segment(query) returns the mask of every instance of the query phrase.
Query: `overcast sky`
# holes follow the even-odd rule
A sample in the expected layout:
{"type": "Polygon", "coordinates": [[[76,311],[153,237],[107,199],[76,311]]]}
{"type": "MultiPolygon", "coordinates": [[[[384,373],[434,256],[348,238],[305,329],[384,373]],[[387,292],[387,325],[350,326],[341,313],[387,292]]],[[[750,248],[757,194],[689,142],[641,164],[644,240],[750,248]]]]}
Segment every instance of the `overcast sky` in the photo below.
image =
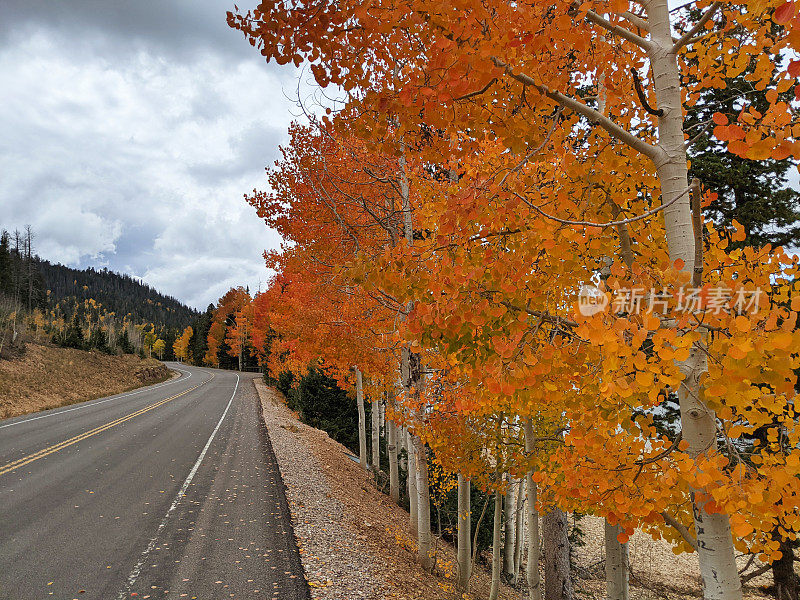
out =
{"type": "Polygon", "coordinates": [[[72,0],[65,2],[34,0],[1,0],[0,37],[0,226],[10,230],[30,224],[36,233],[35,249],[42,258],[81,268],[92,265],[129,273],[199,309],[216,300],[232,285],[247,284],[252,289],[269,277],[262,259],[263,249],[277,247],[279,239],[243,200],[243,193],[266,186],[264,167],[273,163],[293,115],[298,73],[290,68],[267,65],[240,33],[227,27],[224,16],[235,0],[72,0]]]}

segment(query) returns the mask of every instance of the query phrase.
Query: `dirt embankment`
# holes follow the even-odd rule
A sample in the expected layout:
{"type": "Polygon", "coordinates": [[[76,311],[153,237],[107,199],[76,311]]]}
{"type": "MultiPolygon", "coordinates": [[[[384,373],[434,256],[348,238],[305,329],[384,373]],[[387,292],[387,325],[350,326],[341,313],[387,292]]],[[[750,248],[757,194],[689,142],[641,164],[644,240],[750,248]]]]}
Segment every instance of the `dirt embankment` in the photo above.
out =
{"type": "Polygon", "coordinates": [[[154,359],[142,360],[133,355],[111,356],[99,353],[28,343],[23,354],[10,360],[0,360],[0,418],[6,418],[120,393],[143,386],[163,381],[172,376],[168,368],[154,359]]]}

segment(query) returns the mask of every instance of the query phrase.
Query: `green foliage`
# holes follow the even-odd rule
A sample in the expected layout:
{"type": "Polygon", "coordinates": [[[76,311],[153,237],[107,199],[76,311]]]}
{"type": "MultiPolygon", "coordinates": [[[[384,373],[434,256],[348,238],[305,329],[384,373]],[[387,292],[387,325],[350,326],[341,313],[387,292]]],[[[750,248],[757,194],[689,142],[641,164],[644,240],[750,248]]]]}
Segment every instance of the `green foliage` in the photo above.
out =
{"type": "MultiPolygon", "coordinates": [[[[765,245],[797,247],[800,243],[800,194],[789,186],[788,173],[794,166],[792,160],[747,160],[727,151],[727,144],[716,139],[707,125],[716,111],[722,113],[735,122],[740,111],[742,98],[747,97],[755,109],[765,113],[769,106],[765,90],[758,90],[749,76],[754,72],[756,63],[755,57],[748,68],[738,76],[725,79],[725,85],[704,90],[698,101],[687,113],[685,128],[695,139],[689,150],[691,162],[690,177],[697,177],[705,188],[719,195],[704,211],[715,223],[730,226],[734,219],[744,226],[748,245],[757,246],[765,245]]],[[[790,102],[794,99],[794,90],[790,89],[782,95],[782,100],[790,102]]],[[[743,244],[735,241],[734,246],[743,244]]]]}
{"type": "MultiPolygon", "coordinates": [[[[316,428],[326,431],[332,439],[342,444],[355,453],[358,453],[358,413],[355,400],[337,385],[336,381],[315,368],[311,367],[298,381],[296,387],[290,388],[286,394],[288,406],[298,413],[302,421],[316,428]]],[[[282,372],[281,377],[286,377],[282,372]]]]}
{"type": "Polygon", "coordinates": [[[117,344],[120,351],[124,354],[134,354],[136,350],[129,338],[127,329],[123,329],[123,331],[118,335],[117,340],[117,344]]]}
{"type": "Polygon", "coordinates": [[[53,342],[58,345],[66,348],[85,349],[85,342],[78,318],[77,313],[73,318],[70,324],[66,329],[61,337],[55,336],[53,338],[53,342]]]}
{"type": "Polygon", "coordinates": [[[108,345],[108,340],[106,332],[102,329],[98,327],[91,330],[86,345],[88,349],[95,349],[110,355],[112,352],[108,345]]]}
{"type": "Polygon", "coordinates": [[[289,371],[282,371],[279,375],[277,380],[276,387],[284,396],[288,399],[294,380],[294,374],[289,371]]]}
{"type": "Polygon", "coordinates": [[[129,319],[135,323],[153,323],[158,327],[163,326],[175,330],[184,328],[196,318],[197,312],[171,297],[158,292],[151,287],[125,274],[116,273],[106,269],[96,270],[90,267],[82,271],[36,258],[37,268],[41,273],[47,290],[50,290],[50,304],[60,303],[65,310],[83,304],[85,300],[93,299],[107,311],[112,312],[121,317],[130,315],[129,319]]]}

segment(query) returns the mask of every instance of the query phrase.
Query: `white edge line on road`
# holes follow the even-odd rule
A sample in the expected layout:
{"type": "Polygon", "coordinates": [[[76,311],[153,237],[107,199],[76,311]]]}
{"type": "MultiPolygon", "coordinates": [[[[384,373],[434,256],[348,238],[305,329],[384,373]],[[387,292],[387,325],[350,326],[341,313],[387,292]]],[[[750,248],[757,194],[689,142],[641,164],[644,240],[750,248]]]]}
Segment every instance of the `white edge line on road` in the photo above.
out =
{"type": "Polygon", "coordinates": [[[137,580],[146,559],[150,552],[155,548],[159,536],[166,526],[171,514],[179,504],[200,466],[224,419],[231,405],[237,391],[240,379],[238,373],[235,387],[231,397],[218,422],[180,489],[158,527],[155,534],[151,539],[141,555],[139,560],[129,574],[125,587],[121,590],[117,596],[117,600],[121,600],[128,598],[131,589],[137,580]]]}
{"type": "Polygon", "coordinates": [[[192,375],[191,371],[186,371],[176,368],[174,369],[183,373],[188,373],[187,377],[155,385],[155,386],[143,388],[139,390],[121,395],[114,396],[97,401],[84,404],[79,406],[26,419],[5,424],[0,426],[1,429],[25,423],[82,409],[101,404],[110,401],[119,399],[141,393],[146,391],[150,391],[168,385],[189,379],[192,375]]]}

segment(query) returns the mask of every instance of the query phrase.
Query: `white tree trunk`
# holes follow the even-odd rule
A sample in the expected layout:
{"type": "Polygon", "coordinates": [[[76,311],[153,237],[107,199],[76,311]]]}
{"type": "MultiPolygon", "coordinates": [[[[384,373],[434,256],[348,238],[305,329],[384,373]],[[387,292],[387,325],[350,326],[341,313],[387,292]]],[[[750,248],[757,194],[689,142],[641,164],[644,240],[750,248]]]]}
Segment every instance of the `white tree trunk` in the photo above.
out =
{"type": "Polygon", "coordinates": [[[374,399],[371,404],[372,411],[371,416],[371,442],[372,466],[376,474],[380,471],[380,403],[379,399],[374,399]]]}
{"type": "Polygon", "coordinates": [[[418,501],[416,469],[416,455],[410,432],[406,432],[406,445],[408,461],[407,466],[407,487],[409,498],[409,513],[410,529],[415,538],[418,537],[418,501]]]}
{"type": "Polygon", "coordinates": [[[516,522],[515,514],[516,502],[516,484],[510,476],[504,501],[505,523],[503,554],[503,573],[509,578],[513,579],[514,567],[515,544],[516,540],[515,526],[516,522]]]}
{"type": "Polygon", "coordinates": [[[570,574],[569,544],[568,535],[568,523],[566,514],[558,508],[554,508],[545,514],[543,521],[544,538],[545,572],[545,600],[572,600],[573,592],[570,574]]]}
{"type": "MultiPolygon", "coordinates": [[[[533,477],[533,470],[529,470],[526,476],[527,498],[527,551],[526,578],[528,593],[527,600],[542,600],[539,572],[539,560],[540,556],[539,547],[539,516],[536,505],[537,499],[537,487],[533,477]]],[[[530,456],[535,450],[535,440],[531,420],[526,420],[524,424],[525,444],[526,453],[530,456]]]]}
{"type": "MultiPolygon", "coordinates": [[[[650,0],[645,3],[648,13],[652,46],[649,52],[658,109],[664,112],[658,119],[658,151],[654,160],[661,186],[662,202],[668,203],[683,193],[681,198],[665,210],[665,231],[671,261],[682,259],[686,272],[693,273],[695,265],[694,234],[691,219],[690,196],[686,191],[689,182],[684,138],[682,97],[680,75],[673,46],[668,0],[650,0]]],[[[694,502],[694,516],[700,569],[704,584],[704,597],[708,600],[738,600],[742,597],[741,584],[737,569],[729,518],[724,514],[709,514],[702,505],[694,502]]],[[[688,443],[687,454],[697,457],[714,448],[716,437],[716,416],[703,402],[700,379],[707,368],[706,355],[696,348],[687,360],[678,364],[686,378],[678,391],[680,405],[682,437],[688,443]]],[[[697,343],[704,344],[706,340],[702,339],[697,343]]]]}
{"type": "Polygon", "coordinates": [[[525,497],[524,480],[519,480],[517,486],[515,536],[515,544],[514,565],[513,580],[516,584],[519,581],[519,577],[522,559],[524,540],[525,508],[525,497]]]}
{"type": "Polygon", "coordinates": [[[389,420],[387,423],[387,449],[389,461],[389,478],[390,496],[394,502],[399,504],[400,498],[399,480],[397,427],[393,421],[389,420]]]}
{"type": "Polygon", "coordinates": [[[607,596],[607,600],[629,600],[629,567],[628,544],[621,544],[616,536],[623,531],[618,525],[612,525],[605,519],[605,550],[606,556],[605,563],[607,596]]]}
{"type": "Polygon", "coordinates": [[[359,458],[361,467],[365,469],[368,469],[367,458],[366,425],[363,392],[363,380],[361,371],[355,365],[356,381],[356,399],[358,411],[359,458]]]}
{"type": "Polygon", "coordinates": [[[492,553],[491,584],[490,588],[489,600],[496,600],[498,596],[499,591],[501,564],[501,551],[500,547],[501,539],[501,534],[503,498],[499,490],[495,494],[494,518],[493,523],[492,553]]]}
{"type": "Polygon", "coordinates": [[[463,592],[468,592],[472,566],[471,535],[471,513],[470,480],[458,473],[458,504],[457,535],[457,588],[463,592]]]}
{"type": "Polygon", "coordinates": [[[427,571],[432,571],[434,562],[430,521],[430,496],[427,460],[427,452],[424,444],[419,437],[413,435],[412,439],[415,449],[416,462],[417,510],[418,524],[417,535],[420,565],[427,571]]]}

